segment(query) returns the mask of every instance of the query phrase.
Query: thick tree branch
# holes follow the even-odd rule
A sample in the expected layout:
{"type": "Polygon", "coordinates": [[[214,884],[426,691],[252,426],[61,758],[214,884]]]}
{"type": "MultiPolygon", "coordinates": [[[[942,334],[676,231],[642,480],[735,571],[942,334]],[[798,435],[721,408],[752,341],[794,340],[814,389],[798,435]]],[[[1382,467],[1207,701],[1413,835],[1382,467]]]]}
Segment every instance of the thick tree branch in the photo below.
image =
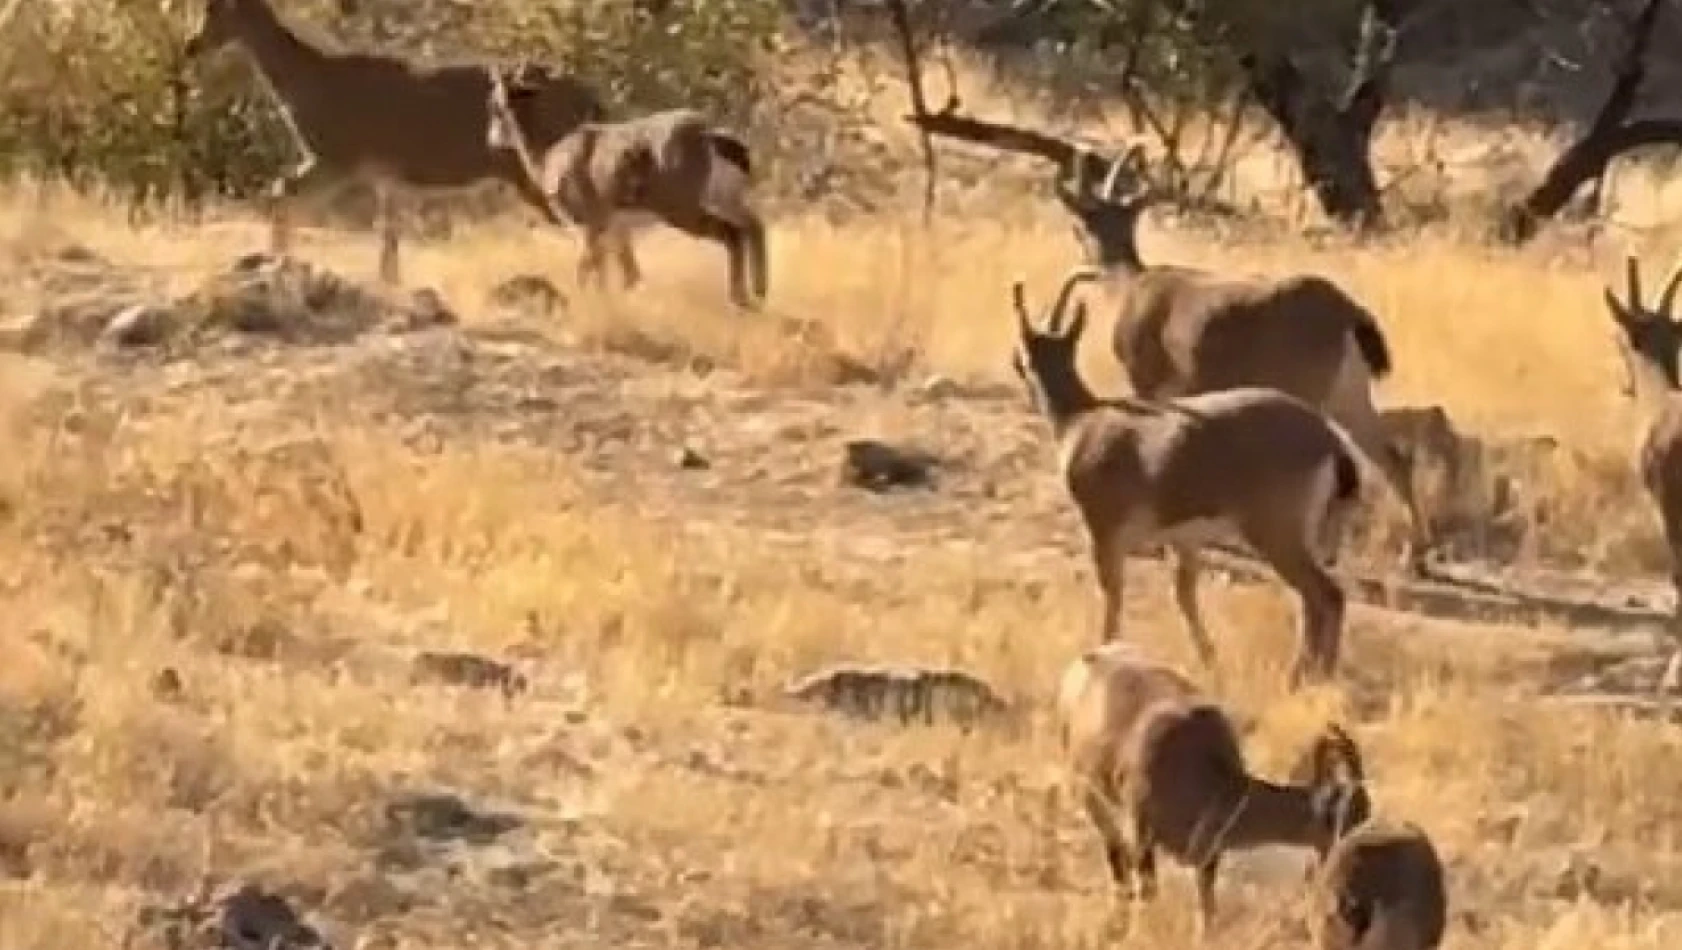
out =
{"type": "Polygon", "coordinates": [[[1631,149],[1660,144],[1682,144],[1682,121],[1672,120],[1626,121],[1645,78],[1647,53],[1662,0],[1648,0],[1630,27],[1627,44],[1616,70],[1616,78],[1599,112],[1582,137],[1560,154],[1533,192],[1503,214],[1498,231],[1503,241],[1521,245],[1534,237],[1542,224],[1554,217],[1586,181],[1600,178],[1612,160],[1631,149]]]}
{"type": "Polygon", "coordinates": [[[1343,224],[1364,229],[1382,224],[1382,202],[1370,156],[1371,137],[1386,100],[1395,38],[1404,17],[1418,5],[1412,0],[1372,0],[1364,10],[1360,37],[1347,85],[1340,95],[1329,95],[1314,89],[1302,71],[1285,55],[1264,56],[1254,51],[1241,52],[1239,60],[1253,95],[1291,145],[1305,181],[1328,216],[1343,224]]]}

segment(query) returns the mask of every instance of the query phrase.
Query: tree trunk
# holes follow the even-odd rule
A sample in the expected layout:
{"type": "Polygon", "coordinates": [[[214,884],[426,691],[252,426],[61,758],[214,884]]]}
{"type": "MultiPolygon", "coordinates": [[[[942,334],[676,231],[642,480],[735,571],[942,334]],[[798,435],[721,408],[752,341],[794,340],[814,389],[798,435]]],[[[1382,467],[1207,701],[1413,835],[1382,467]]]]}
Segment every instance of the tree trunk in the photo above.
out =
{"type": "Polygon", "coordinates": [[[1682,121],[1666,120],[1626,121],[1645,76],[1645,59],[1661,0],[1649,0],[1632,24],[1627,44],[1617,67],[1615,81],[1597,115],[1584,135],[1559,155],[1539,184],[1522,201],[1506,210],[1499,223],[1498,236],[1506,242],[1518,246],[1531,240],[1545,223],[1557,215],[1584,183],[1603,176],[1610,162],[1628,150],[1659,144],[1682,145],[1682,121]]]}
{"type": "Polygon", "coordinates": [[[1357,85],[1345,103],[1339,104],[1310,87],[1300,70],[1283,58],[1267,63],[1248,53],[1241,60],[1253,95],[1278,126],[1294,154],[1305,182],[1328,217],[1345,226],[1366,230],[1383,224],[1382,200],[1370,156],[1372,134],[1383,105],[1385,83],[1381,76],[1368,76],[1357,85]]]}

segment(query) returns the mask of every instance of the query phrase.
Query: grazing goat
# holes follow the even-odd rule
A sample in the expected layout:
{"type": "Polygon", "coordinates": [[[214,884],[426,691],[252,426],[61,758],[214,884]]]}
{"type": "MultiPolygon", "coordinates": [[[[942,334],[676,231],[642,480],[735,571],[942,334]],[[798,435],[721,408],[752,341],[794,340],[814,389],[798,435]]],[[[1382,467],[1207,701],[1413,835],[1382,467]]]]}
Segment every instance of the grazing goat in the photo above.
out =
{"type": "Polygon", "coordinates": [[[1442,862],[1429,838],[1413,823],[1392,824],[1370,821],[1341,838],[1325,857],[1316,884],[1309,923],[1315,950],[1433,950],[1440,946],[1446,926],[1447,898],[1442,862]]]}
{"type": "Polygon", "coordinates": [[[1627,299],[1621,302],[1611,287],[1603,288],[1604,301],[1621,333],[1616,338],[1627,369],[1626,391],[1638,400],[1648,418],[1640,441],[1638,467],[1645,487],[1658,512],[1671,557],[1671,572],[1676,595],[1672,632],[1677,641],[1670,665],[1673,671],[1682,661],[1682,394],[1679,390],[1678,352],[1682,342],[1682,327],[1671,315],[1682,278],[1682,260],[1678,263],[1663,284],[1656,302],[1650,308],[1643,300],[1638,260],[1632,255],[1626,259],[1627,299]]]}
{"type": "MultiPolygon", "coordinates": [[[[543,211],[546,202],[511,157],[491,151],[483,140],[488,82],[484,67],[476,65],[419,66],[388,56],[330,50],[304,37],[279,16],[267,0],[204,0],[203,23],[184,48],[188,58],[202,57],[233,42],[245,46],[275,100],[302,160],[270,185],[271,252],[284,254],[290,242],[290,203],[301,196],[336,190],[356,179],[373,186],[382,241],[379,269],[383,281],[399,280],[396,192],[461,191],[497,180],[513,186],[525,201],[543,211]]],[[[524,82],[535,90],[525,130],[536,148],[545,148],[586,121],[605,115],[597,93],[581,81],[527,66],[524,82]]]]}
{"type": "Polygon", "coordinates": [[[1119,638],[1127,554],[1148,543],[1165,541],[1175,554],[1175,599],[1203,665],[1213,667],[1216,657],[1196,599],[1203,545],[1232,532],[1250,544],[1302,601],[1302,641],[1291,682],[1310,672],[1329,677],[1336,671],[1346,594],[1320,561],[1317,541],[1335,547],[1337,528],[1360,493],[1360,477],[1353,446],[1337,426],[1302,401],[1274,389],[1239,388],[1160,401],[1096,398],[1081,380],[1074,361],[1087,313],[1080,304],[1065,328],[1063,315],[1079,275],[1070,275],[1053,304],[1043,333],[1032,327],[1021,280],[1012,288],[1020,331],[1015,366],[1051,427],[1059,447],[1060,473],[1088,531],[1098,583],[1103,596],[1102,641],[1119,638]]]}
{"type": "Polygon", "coordinates": [[[1242,386],[1274,387],[1325,411],[1347,429],[1364,454],[1376,463],[1408,510],[1412,529],[1406,560],[1415,573],[1424,573],[1426,552],[1432,543],[1430,527],[1415,499],[1408,461],[1390,445],[1372,398],[1373,382],[1391,371],[1391,357],[1384,333],[1373,315],[1330,281],[1315,275],[1296,275],[1280,279],[1235,277],[1189,267],[1143,264],[1135,247],[1138,217],[1156,198],[1148,189],[1123,201],[1116,192],[1125,161],[1116,161],[1097,192],[1084,181],[1088,155],[1074,160],[1072,182],[1059,178],[1056,194],[1078,221],[1087,247],[1088,265],[1082,271],[1098,282],[1105,313],[1114,315],[1112,346],[1137,396],[1155,400],[1242,386]]]}
{"type": "Polygon", "coordinates": [[[1213,889],[1222,853],[1267,845],[1307,846],[1323,857],[1345,830],[1366,821],[1371,810],[1358,748],[1334,725],[1314,741],[1307,759],[1316,763],[1311,783],[1276,784],[1248,774],[1236,729],[1222,708],[1204,700],[1184,676],[1116,642],[1083,653],[1063,672],[1058,699],[1061,739],[1072,778],[1080,786],[1082,803],[1102,839],[1112,878],[1124,893],[1149,899],[1155,892],[1155,850],[1160,848],[1196,871],[1201,921],[1206,925],[1215,911],[1213,889]]]}
{"type": "Polygon", "coordinates": [[[513,153],[530,184],[554,203],[549,216],[559,225],[562,213],[584,228],[585,249],[578,268],[581,284],[599,277],[610,241],[627,286],[634,286],[641,277],[627,233],[626,218],[632,212],[648,212],[670,226],[698,238],[722,243],[728,253],[730,295],[737,306],[752,307],[766,295],[768,282],[765,228],[747,195],[751,164],[748,146],[735,135],[714,127],[694,109],[671,109],[620,122],[589,122],[546,150],[536,147],[527,135],[526,102],[537,90],[492,70],[487,107],[489,122],[484,137],[490,147],[513,153]]]}

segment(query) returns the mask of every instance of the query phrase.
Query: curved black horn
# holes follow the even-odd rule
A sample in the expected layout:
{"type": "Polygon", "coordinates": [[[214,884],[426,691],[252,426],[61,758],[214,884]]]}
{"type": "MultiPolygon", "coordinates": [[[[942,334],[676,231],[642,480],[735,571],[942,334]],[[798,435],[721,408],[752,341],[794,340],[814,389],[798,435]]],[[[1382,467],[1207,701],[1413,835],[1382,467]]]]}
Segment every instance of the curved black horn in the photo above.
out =
{"type": "Polygon", "coordinates": [[[1655,307],[1654,313],[1669,319],[1671,314],[1679,286],[1682,286],[1682,257],[1679,257],[1666,279],[1655,307]]]}
{"type": "Polygon", "coordinates": [[[1641,281],[1639,271],[1639,262],[1636,255],[1632,253],[1626,256],[1626,278],[1628,298],[1627,305],[1632,310],[1638,310],[1642,309],[1641,281]]]}
{"type": "Polygon", "coordinates": [[[1032,327],[1027,304],[1024,281],[1018,278],[1012,285],[1012,297],[1018,320],[1020,333],[1025,337],[1032,332],[1032,327]]]}
{"type": "Polygon", "coordinates": [[[1074,290],[1079,283],[1099,280],[1102,272],[1097,267],[1081,267],[1073,270],[1068,274],[1050,310],[1047,322],[1048,332],[1061,333],[1064,326],[1064,314],[1074,290]]]}

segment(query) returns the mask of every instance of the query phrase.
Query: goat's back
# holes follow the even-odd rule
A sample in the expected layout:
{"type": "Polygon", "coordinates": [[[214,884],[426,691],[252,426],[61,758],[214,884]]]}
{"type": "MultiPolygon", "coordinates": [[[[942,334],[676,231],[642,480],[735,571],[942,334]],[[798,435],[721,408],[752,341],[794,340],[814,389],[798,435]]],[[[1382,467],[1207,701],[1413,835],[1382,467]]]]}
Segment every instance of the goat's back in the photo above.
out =
{"type": "Polygon", "coordinates": [[[1060,680],[1058,698],[1061,739],[1072,769],[1085,777],[1106,783],[1115,780],[1123,752],[1147,709],[1160,702],[1190,702],[1199,694],[1192,682],[1172,667],[1154,660],[1129,643],[1113,642],[1085,651],[1068,664],[1060,680]]]}
{"type": "Polygon", "coordinates": [[[1244,386],[1272,386],[1317,405],[1328,399],[1351,344],[1378,348],[1385,366],[1368,368],[1377,377],[1389,368],[1382,335],[1372,315],[1329,280],[1308,274],[1282,278],[1230,277],[1194,268],[1159,266],[1116,279],[1111,291],[1120,297],[1112,346],[1136,393],[1151,399],[1244,386]]]}
{"type": "MultiPolygon", "coordinates": [[[[518,173],[511,155],[491,149],[486,140],[490,79],[486,66],[461,64],[423,67],[382,56],[344,53],[327,59],[304,93],[288,96],[288,109],[300,134],[318,159],[329,164],[377,173],[422,187],[443,188],[465,187],[491,176],[509,178],[518,173]]],[[[528,70],[525,82],[535,87],[535,93],[516,99],[516,111],[529,144],[537,155],[582,124],[605,114],[597,93],[581,80],[543,70],[528,70]]]]}
{"type": "Polygon", "coordinates": [[[1319,950],[1430,950],[1439,946],[1446,927],[1447,899],[1442,863],[1428,837],[1410,822],[1396,825],[1368,822],[1339,840],[1329,853],[1321,871],[1311,923],[1319,950]]]}
{"type": "Polygon", "coordinates": [[[1206,393],[1154,403],[1120,400],[1091,413],[1069,437],[1065,466],[1071,489],[1096,505],[1114,501],[1147,505],[1160,526],[1227,517],[1237,512],[1294,516],[1314,475],[1329,463],[1354,454],[1346,437],[1321,411],[1279,390],[1245,387],[1206,393]]]}
{"type": "Polygon", "coordinates": [[[1145,818],[1162,846],[1176,855],[1189,856],[1215,846],[1227,829],[1220,825],[1236,813],[1245,788],[1246,770],[1236,728],[1220,706],[1212,702],[1157,703],[1147,709],[1123,754],[1122,770],[1126,773],[1125,800],[1135,812],[1145,818]]]}

